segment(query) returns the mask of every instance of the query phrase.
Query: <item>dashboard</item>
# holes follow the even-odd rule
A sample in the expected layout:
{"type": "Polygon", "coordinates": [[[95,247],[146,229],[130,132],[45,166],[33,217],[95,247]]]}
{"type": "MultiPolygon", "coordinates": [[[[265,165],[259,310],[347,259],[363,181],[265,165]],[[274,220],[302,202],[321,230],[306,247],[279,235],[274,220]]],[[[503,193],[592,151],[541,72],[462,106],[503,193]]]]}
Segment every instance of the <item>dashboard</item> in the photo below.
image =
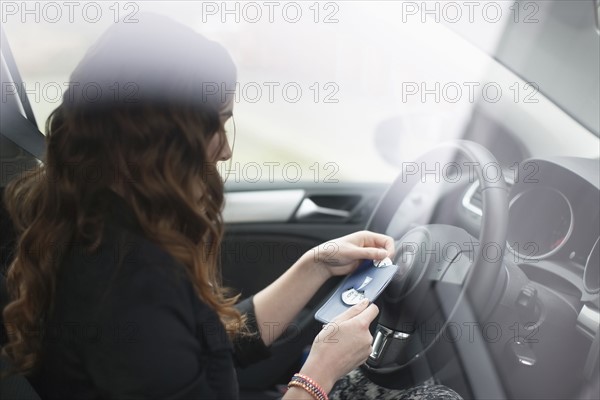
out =
{"type": "MultiPolygon", "coordinates": [[[[509,216],[506,248],[508,257],[518,265],[532,278],[580,300],[598,302],[600,267],[598,260],[600,229],[600,190],[598,182],[599,160],[571,157],[550,158],[530,158],[505,171],[505,178],[510,187],[509,202],[509,216]]],[[[481,215],[481,199],[476,182],[465,191],[462,203],[464,209],[470,214],[481,215]]]]}
{"type": "MultiPolygon", "coordinates": [[[[506,249],[506,256],[526,272],[529,278],[584,302],[593,301],[595,309],[600,309],[598,298],[600,291],[600,267],[598,259],[600,230],[600,161],[598,157],[599,139],[559,112],[551,113],[555,118],[562,117],[563,121],[548,125],[536,125],[532,120],[529,125],[519,126],[511,123],[514,118],[503,118],[480,109],[474,116],[465,138],[479,143],[491,151],[502,166],[506,182],[509,188],[509,216],[506,249]]],[[[481,212],[481,194],[475,181],[458,193],[458,220],[452,221],[476,236],[479,227],[481,212]]]]}
{"type": "MultiPolygon", "coordinates": [[[[518,320],[525,338],[519,343],[519,350],[494,343],[491,348],[502,378],[514,398],[568,398],[594,376],[594,366],[597,362],[597,347],[600,318],[600,210],[599,160],[579,157],[530,157],[515,164],[505,164],[504,176],[509,189],[509,206],[506,249],[504,258],[508,276],[504,294],[491,318],[494,323],[501,320],[510,331],[518,320]],[[530,365],[521,365],[513,360],[515,355],[525,355],[530,365]]],[[[459,224],[475,235],[481,221],[482,205],[478,181],[464,187],[459,197],[459,224]]]]}

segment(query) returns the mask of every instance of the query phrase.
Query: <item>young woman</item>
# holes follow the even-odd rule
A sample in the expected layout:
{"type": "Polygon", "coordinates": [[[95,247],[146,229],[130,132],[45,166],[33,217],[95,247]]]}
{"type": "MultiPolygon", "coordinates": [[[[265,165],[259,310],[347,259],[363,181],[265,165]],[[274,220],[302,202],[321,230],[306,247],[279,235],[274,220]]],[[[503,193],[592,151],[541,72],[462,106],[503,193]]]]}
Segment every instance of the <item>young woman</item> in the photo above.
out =
{"type": "MultiPolygon", "coordinates": [[[[87,53],[71,75],[69,90],[47,122],[46,162],[12,183],[6,192],[6,202],[20,235],[16,257],[7,275],[12,301],[3,311],[11,342],[3,350],[18,370],[27,374],[43,398],[186,398],[238,398],[234,364],[244,365],[268,355],[267,348],[281,332],[268,329],[276,323],[285,328],[328,277],[351,273],[361,259],[381,259],[394,253],[394,241],[388,236],[362,231],[333,241],[336,251],[331,259],[323,256],[327,251],[305,253],[282,277],[256,295],[240,303],[220,285],[217,261],[224,226],[221,216],[224,201],[223,184],[215,164],[232,157],[224,126],[233,113],[232,89],[237,74],[230,56],[220,45],[167,18],[146,15],[136,24],[117,24],[109,29],[87,53]]],[[[338,379],[364,362],[370,352],[372,338],[367,328],[379,311],[367,302],[355,306],[336,319],[335,342],[318,336],[307,361],[284,398],[311,399],[329,391],[338,379]]]]}

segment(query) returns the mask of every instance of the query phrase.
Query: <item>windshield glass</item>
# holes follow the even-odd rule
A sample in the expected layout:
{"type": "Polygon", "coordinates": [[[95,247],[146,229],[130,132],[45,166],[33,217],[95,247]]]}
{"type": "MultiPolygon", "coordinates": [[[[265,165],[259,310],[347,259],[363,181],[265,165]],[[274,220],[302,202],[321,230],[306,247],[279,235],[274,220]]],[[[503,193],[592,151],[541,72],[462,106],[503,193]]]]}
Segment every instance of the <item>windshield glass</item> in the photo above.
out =
{"type": "MultiPolygon", "coordinates": [[[[499,12],[503,17],[498,22],[502,27],[499,37],[493,40],[481,24],[469,22],[467,13],[454,24],[449,9],[445,14],[444,23],[449,27],[491,55],[505,66],[527,81],[534,82],[542,93],[588,129],[598,135],[600,131],[599,125],[600,95],[600,37],[596,28],[594,12],[596,5],[590,0],[556,1],[538,1],[521,0],[517,1],[488,2],[487,11],[482,11],[483,18],[493,22],[499,12]]],[[[462,3],[464,11],[468,11],[467,2],[462,3]]],[[[478,8],[474,8],[472,12],[476,17],[478,8]]],[[[486,5],[481,3],[479,8],[484,10],[486,5]]]]}
{"type": "MultiPolygon", "coordinates": [[[[598,37],[594,35],[590,2],[582,1],[573,10],[574,18],[582,12],[581,20],[569,21],[554,16],[554,8],[574,2],[400,2],[380,1],[300,2],[143,2],[24,3],[4,2],[2,21],[24,81],[23,91],[28,95],[40,129],[68,86],[70,74],[89,47],[112,23],[134,23],[145,11],[167,15],[224,44],[237,64],[239,82],[234,105],[235,127],[235,147],[232,161],[221,166],[229,184],[265,182],[304,182],[327,183],[370,181],[389,182],[397,176],[400,162],[413,160],[438,142],[464,137],[475,113],[484,113],[521,142],[529,149],[523,155],[566,155],[598,158],[597,139],[587,132],[598,132],[598,37]],[[541,128],[543,124],[562,128],[572,136],[566,145],[541,128]],[[523,39],[522,31],[527,29],[527,40],[523,39]]],[[[516,156],[506,164],[521,160],[516,156]]],[[[484,131],[495,132],[487,125],[484,131]]]]}

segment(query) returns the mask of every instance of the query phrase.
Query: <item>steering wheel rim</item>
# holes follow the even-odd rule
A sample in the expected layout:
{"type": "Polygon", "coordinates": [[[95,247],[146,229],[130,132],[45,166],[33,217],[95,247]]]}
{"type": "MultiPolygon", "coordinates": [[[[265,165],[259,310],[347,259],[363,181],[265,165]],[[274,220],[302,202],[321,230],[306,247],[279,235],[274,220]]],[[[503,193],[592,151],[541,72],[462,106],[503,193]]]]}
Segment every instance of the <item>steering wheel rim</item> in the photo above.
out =
{"type": "MultiPolygon", "coordinates": [[[[482,215],[478,241],[479,245],[473,257],[466,280],[461,289],[460,298],[466,295],[478,320],[483,320],[490,309],[488,302],[493,302],[489,295],[495,287],[503,265],[503,255],[505,248],[508,217],[508,192],[499,163],[487,149],[476,143],[464,140],[458,140],[440,144],[420,158],[422,165],[432,165],[426,162],[438,163],[445,158],[456,165],[456,155],[461,154],[467,161],[462,164],[469,167],[469,179],[478,179],[482,195],[482,215]],[[485,255],[487,244],[494,244],[500,255],[492,259],[485,255]],[[491,167],[496,171],[492,174],[491,167]]],[[[408,174],[403,165],[402,172],[385,193],[372,214],[366,229],[376,232],[386,233],[401,205],[414,186],[423,178],[417,174],[408,174]]],[[[411,366],[421,354],[425,355],[431,346],[429,346],[407,362],[393,367],[385,367],[381,368],[370,366],[368,362],[362,366],[369,375],[389,375],[403,370],[411,366]]],[[[383,307],[380,316],[386,311],[383,307]]],[[[407,163],[413,167],[415,163],[407,163]]]]}

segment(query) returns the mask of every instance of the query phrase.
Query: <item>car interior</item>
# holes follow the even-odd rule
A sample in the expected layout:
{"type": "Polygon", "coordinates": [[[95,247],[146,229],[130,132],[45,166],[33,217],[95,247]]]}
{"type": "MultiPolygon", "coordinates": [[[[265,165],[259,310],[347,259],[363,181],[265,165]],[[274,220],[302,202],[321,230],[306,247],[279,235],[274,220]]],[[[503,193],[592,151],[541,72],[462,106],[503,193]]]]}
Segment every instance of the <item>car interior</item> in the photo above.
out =
{"type": "MultiPolygon", "coordinates": [[[[402,111],[381,113],[369,135],[349,139],[354,147],[373,147],[376,156],[352,156],[357,169],[374,179],[264,180],[226,178],[225,231],[221,255],[223,283],[246,297],[255,294],[283,273],[298,257],[325,241],[364,229],[385,233],[396,240],[394,263],[404,267],[376,302],[381,312],[372,325],[373,353],[360,368],[372,383],[390,389],[406,388],[432,379],[453,389],[465,399],[600,399],[600,121],[600,51],[599,2],[594,0],[537,2],[519,0],[512,3],[525,14],[537,10],[537,23],[509,23],[499,28],[492,45],[484,41],[477,24],[452,25],[453,32],[492,60],[480,82],[494,82],[505,90],[500,101],[489,101],[483,94],[470,103],[458,129],[451,124],[452,111],[432,128],[429,117],[417,115],[411,120],[402,111]],[[416,141],[422,150],[414,157],[402,155],[416,141]]],[[[28,94],[10,90],[24,82],[8,24],[2,31],[2,96],[0,128],[1,192],[12,178],[44,160],[44,135],[28,94]]],[[[272,357],[238,371],[241,399],[279,398],[280,390],[299,369],[321,324],[314,315],[339,285],[342,277],[330,278],[271,348],[272,357]]],[[[6,209],[1,208],[1,308],[9,302],[4,279],[17,242],[6,209]]],[[[15,375],[0,381],[1,398],[39,399],[24,376],[15,375]]],[[[374,5],[365,4],[386,23],[394,20],[374,5]]],[[[0,325],[1,345],[9,339],[4,326],[0,325]]],[[[244,132],[240,123],[237,140],[244,132]]],[[[340,9],[350,2],[339,2],[340,9]]]]}

